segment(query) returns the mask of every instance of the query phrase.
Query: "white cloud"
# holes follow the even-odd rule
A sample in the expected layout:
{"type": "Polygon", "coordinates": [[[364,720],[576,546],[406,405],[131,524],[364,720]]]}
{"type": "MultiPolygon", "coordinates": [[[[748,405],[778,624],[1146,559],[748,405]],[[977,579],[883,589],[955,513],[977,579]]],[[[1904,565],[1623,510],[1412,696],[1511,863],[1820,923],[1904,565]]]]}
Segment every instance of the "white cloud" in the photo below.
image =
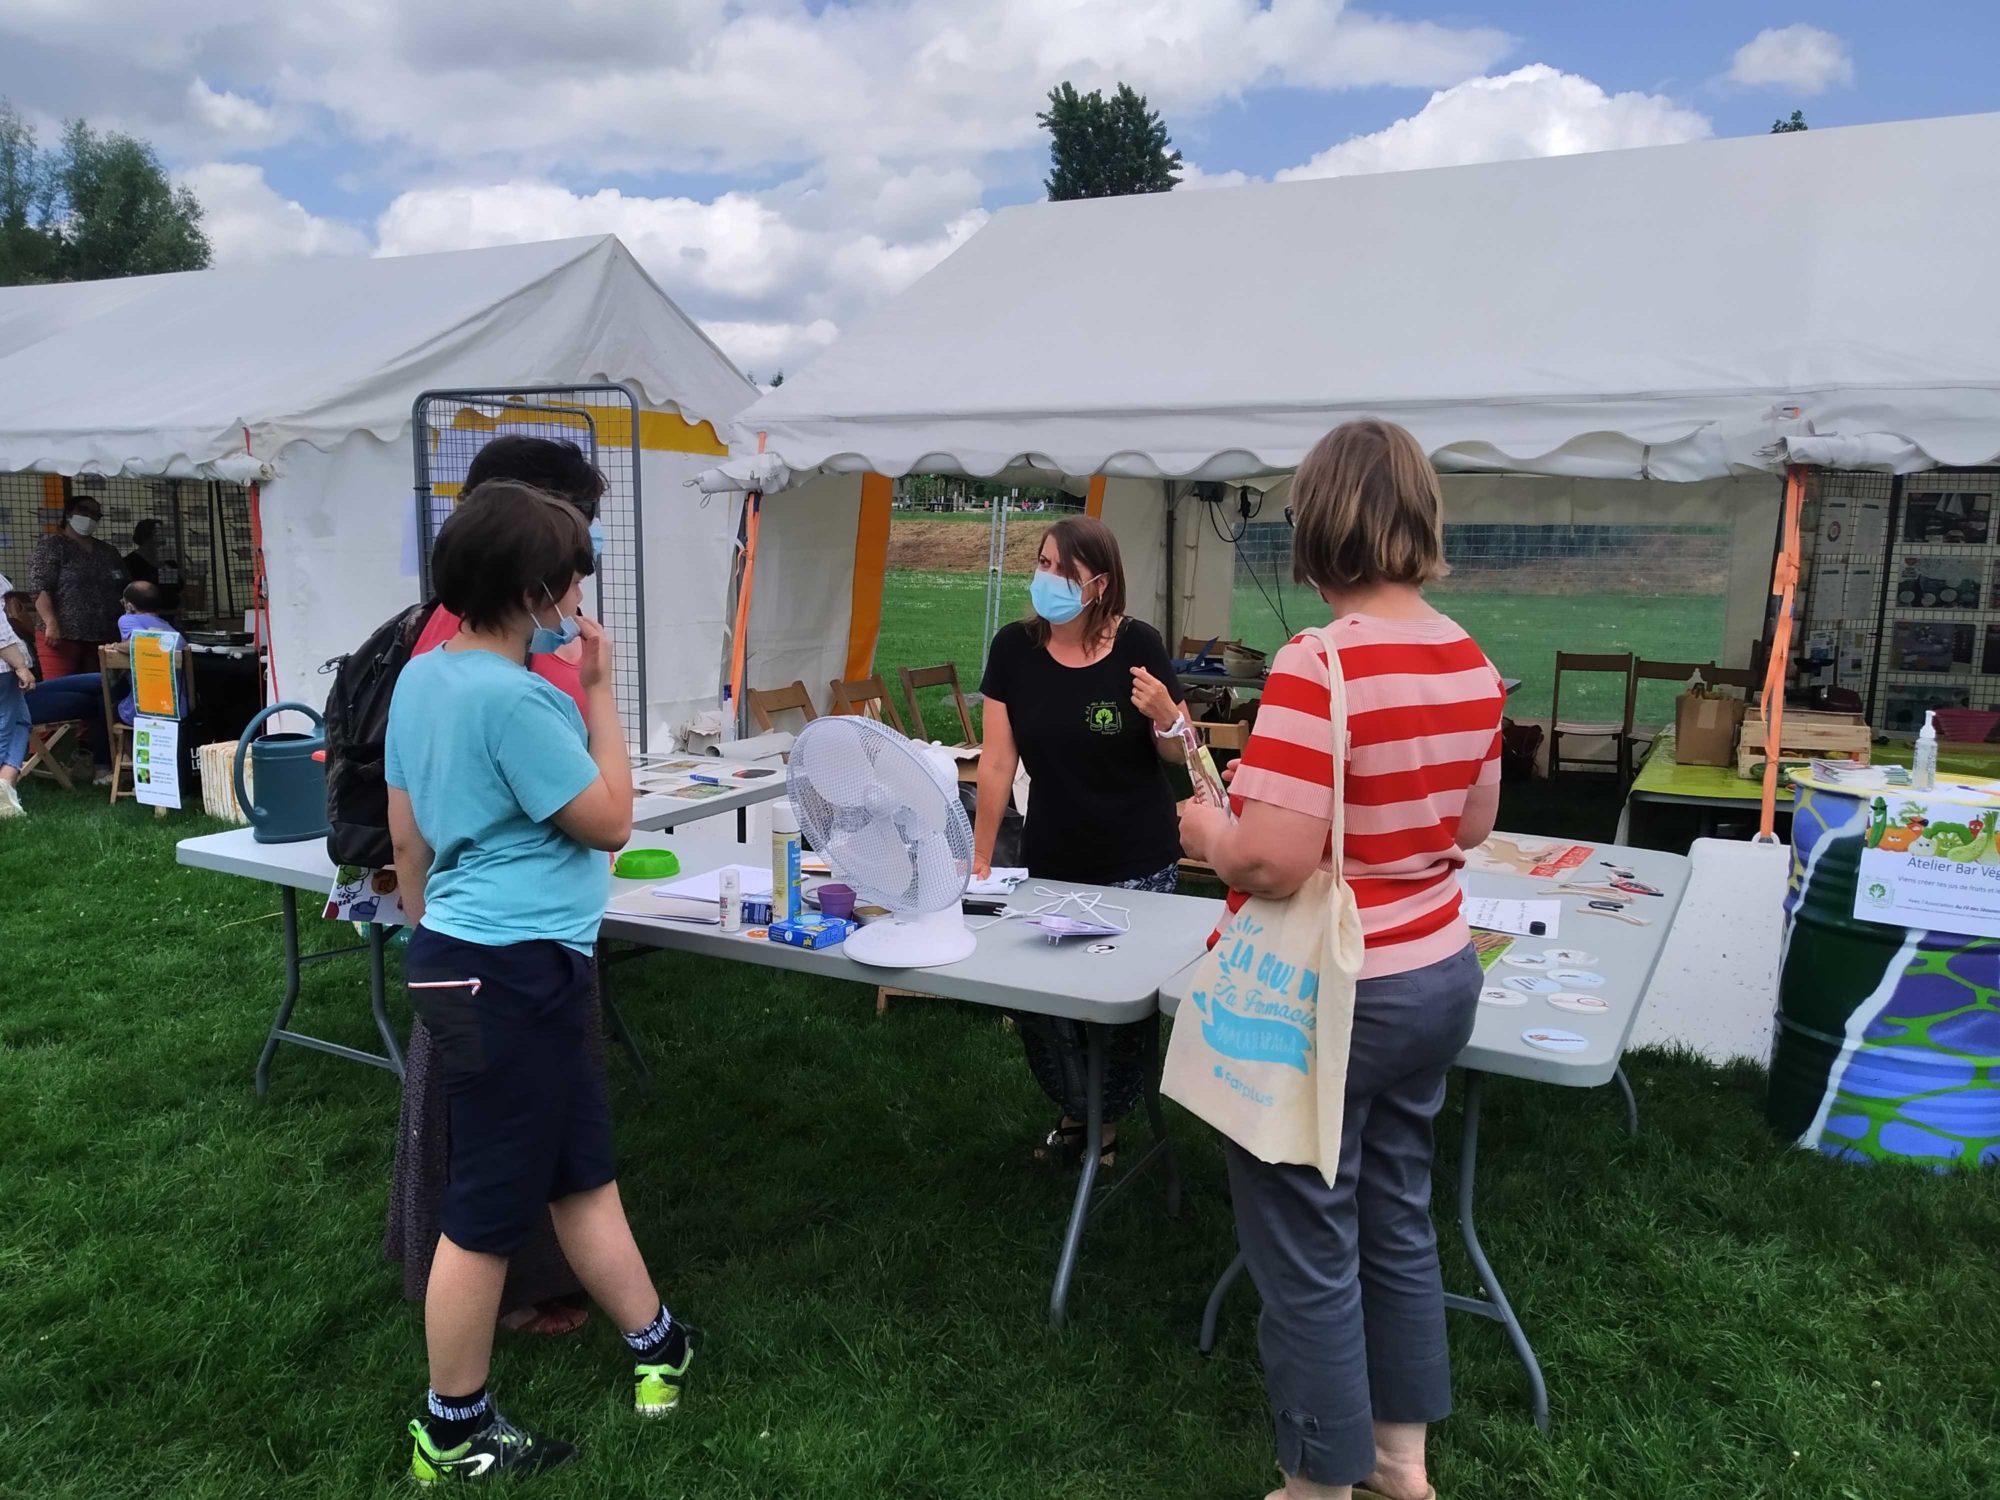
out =
{"type": "Polygon", "coordinates": [[[1422,110],[1381,130],[1336,144],[1299,166],[1277,173],[1280,181],[1668,144],[1704,138],[1712,134],[1708,118],[1658,95],[1635,92],[1608,94],[1591,80],[1536,63],[1499,77],[1478,77],[1432,95],[1422,110]]]}
{"type": "Polygon", "coordinates": [[[1232,169],[1219,172],[1208,172],[1193,162],[1183,161],[1180,171],[1179,191],[1193,191],[1244,186],[1262,180],[1240,170],[1232,169]]]}
{"type": "Polygon", "coordinates": [[[361,255],[371,249],[369,236],[351,225],[312,214],[295,201],[287,199],[269,186],[260,167],[241,163],[207,163],[178,174],[204,207],[204,226],[218,265],[251,263],[294,256],[361,255]]]}
{"type": "Polygon", "coordinates": [[[1819,94],[1831,86],[1852,84],[1856,72],[1846,43],[1838,36],[1806,23],[1797,23],[1789,26],[1764,30],[1734,53],[1728,77],[1731,82],[1751,87],[1776,86],[1807,96],[1819,94]]]}
{"type": "Polygon", "coordinates": [[[193,124],[216,144],[239,149],[277,144],[291,133],[289,126],[279,112],[233,92],[215,90],[198,76],[188,85],[186,103],[193,124]]]}

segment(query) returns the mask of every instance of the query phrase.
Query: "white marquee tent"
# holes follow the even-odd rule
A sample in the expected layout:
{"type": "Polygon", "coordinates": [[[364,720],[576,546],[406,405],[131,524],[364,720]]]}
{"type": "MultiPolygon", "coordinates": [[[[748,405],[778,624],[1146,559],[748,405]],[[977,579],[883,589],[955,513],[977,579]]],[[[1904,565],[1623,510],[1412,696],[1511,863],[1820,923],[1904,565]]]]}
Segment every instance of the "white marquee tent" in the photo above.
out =
{"type": "Polygon", "coordinates": [[[647,622],[646,710],[656,724],[714,705],[737,507],[719,501],[703,505],[685,482],[725,451],[716,435],[756,392],[613,237],[600,237],[403,258],[294,261],[172,275],[0,290],[0,473],[218,479],[260,486],[278,692],[319,705],[328,681],[317,670],[418,594],[411,444],[412,402],[425,390],[626,381],[640,396],[647,622]]]}
{"type": "Polygon", "coordinates": [[[1009,208],[916,285],[742,416],[730,463],[703,476],[708,489],[783,488],[797,475],[944,471],[983,476],[1033,469],[1067,477],[1109,476],[1102,505],[1133,558],[1156,560],[1131,581],[1162,623],[1197,634],[1227,629],[1229,558],[1166,480],[1260,480],[1288,472],[1327,428],[1354,415],[1386,416],[1413,429],[1444,471],[1545,477],[1451,485],[1454,520],[1555,519],[1611,509],[1735,520],[1752,557],[1732,595],[1731,652],[1746,645],[1761,611],[1781,472],[1789,462],[1902,471],[2000,460],[2000,299],[1992,295],[1992,245],[2000,240],[2000,113],[1415,172],[1009,208]]]}

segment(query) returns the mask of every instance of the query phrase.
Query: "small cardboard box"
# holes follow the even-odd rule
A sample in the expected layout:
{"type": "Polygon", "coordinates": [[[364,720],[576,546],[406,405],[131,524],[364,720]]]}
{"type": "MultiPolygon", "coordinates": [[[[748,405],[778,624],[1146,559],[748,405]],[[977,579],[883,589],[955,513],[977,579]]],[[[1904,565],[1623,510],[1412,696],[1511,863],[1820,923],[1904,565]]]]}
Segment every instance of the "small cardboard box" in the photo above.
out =
{"type": "Polygon", "coordinates": [[[1725,695],[1714,695],[1702,690],[1689,690],[1676,699],[1674,757],[1679,764],[1724,767],[1734,764],[1738,728],[1744,718],[1745,704],[1741,699],[1725,695]]]}
{"type": "Polygon", "coordinates": [[[788,921],[771,923],[768,928],[768,940],[809,949],[818,949],[838,945],[857,928],[858,924],[848,919],[819,917],[806,917],[788,921]]]}

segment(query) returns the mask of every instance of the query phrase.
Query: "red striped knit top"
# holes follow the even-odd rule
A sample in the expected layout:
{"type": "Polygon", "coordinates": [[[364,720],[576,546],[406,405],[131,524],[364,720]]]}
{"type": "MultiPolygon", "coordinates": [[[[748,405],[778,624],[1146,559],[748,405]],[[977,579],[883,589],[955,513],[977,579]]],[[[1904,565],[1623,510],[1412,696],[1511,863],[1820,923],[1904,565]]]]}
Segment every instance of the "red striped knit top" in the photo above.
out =
{"type": "MultiPolygon", "coordinates": [[[[1357,897],[1367,948],[1363,979],[1407,972],[1451,957],[1469,942],[1456,874],[1464,859],[1455,838],[1470,788],[1497,783],[1500,771],[1500,720],[1505,696],[1498,674],[1476,643],[1449,618],[1395,619],[1350,614],[1331,625],[1347,690],[1350,744],[1342,791],[1346,812],[1344,871],[1357,897]]],[[[1254,728],[1232,782],[1232,803],[1255,800],[1331,821],[1335,783],[1326,653],[1317,638],[1301,635],[1278,651],[1254,728]]],[[[1248,898],[1232,889],[1227,904],[1233,914],[1248,898]]]]}

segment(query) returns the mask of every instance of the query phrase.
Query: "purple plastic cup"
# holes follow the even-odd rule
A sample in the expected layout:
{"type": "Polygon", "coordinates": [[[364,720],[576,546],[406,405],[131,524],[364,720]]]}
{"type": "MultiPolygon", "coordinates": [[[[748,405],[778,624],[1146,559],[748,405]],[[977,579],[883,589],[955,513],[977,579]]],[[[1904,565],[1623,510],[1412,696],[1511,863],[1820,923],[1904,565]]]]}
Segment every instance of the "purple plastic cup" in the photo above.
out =
{"type": "Polygon", "coordinates": [[[826,883],[818,887],[816,892],[821,914],[826,917],[851,918],[855,907],[856,894],[852,887],[838,883],[826,883]]]}

